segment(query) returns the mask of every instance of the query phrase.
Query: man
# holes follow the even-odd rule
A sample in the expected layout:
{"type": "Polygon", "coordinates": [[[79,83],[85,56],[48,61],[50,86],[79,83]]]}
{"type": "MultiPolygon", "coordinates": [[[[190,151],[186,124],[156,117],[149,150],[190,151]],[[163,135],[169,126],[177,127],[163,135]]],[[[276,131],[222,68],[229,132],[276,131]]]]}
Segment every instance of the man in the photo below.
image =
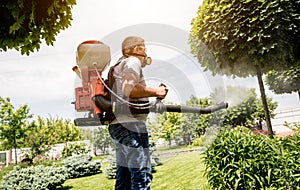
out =
{"type": "MultiPolygon", "coordinates": [[[[127,108],[115,109],[116,118],[109,126],[109,131],[112,138],[116,145],[116,150],[117,168],[115,188],[117,190],[146,190],[150,189],[152,179],[150,155],[149,150],[149,141],[146,123],[147,113],[130,112],[127,108]]],[[[119,59],[118,64],[115,68],[114,73],[115,83],[113,89],[117,94],[135,105],[140,102],[147,103],[148,101],[148,97],[156,97],[162,99],[167,95],[167,88],[163,86],[152,88],[146,86],[143,75],[142,70],[143,67],[150,63],[151,58],[147,57],[144,40],[142,38],[135,36],[128,36],[122,43],[122,52],[123,56],[119,59]]],[[[122,107],[126,107],[124,103],[122,107]]],[[[119,101],[116,98],[115,101],[119,101]]]]}

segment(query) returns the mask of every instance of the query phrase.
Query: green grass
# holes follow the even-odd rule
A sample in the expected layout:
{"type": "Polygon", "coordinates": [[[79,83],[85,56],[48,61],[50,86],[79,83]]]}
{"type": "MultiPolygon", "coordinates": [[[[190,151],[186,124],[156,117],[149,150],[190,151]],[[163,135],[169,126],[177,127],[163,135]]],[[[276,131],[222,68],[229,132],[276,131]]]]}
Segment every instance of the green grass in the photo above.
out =
{"type": "MultiPolygon", "coordinates": [[[[153,182],[151,186],[151,190],[210,190],[207,180],[203,175],[204,171],[204,166],[202,162],[200,152],[190,152],[186,153],[182,153],[169,156],[165,156],[161,157],[162,163],[164,163],[160,166],[157,166],[153,178],[153,182]]],[[[115,180],[111,180],[107,179],[103,173],[87,177],[67,180],[63,185],[62,190],[70,190],[68,189],[77,190],[113,190],[114,186],[115,180]]],[[[101,168],[104,169],[105,165],[101,168]]]]}
{"type": "Polygon", "coordinates": [[[114,180],[110,180],[105,177],[103,173],[99,174],[87,177],[72,179],[66,181],[61,189],[62,190],[104,190],[113,190],[114,184],[114,180]]]}
{"type": "Polygon", "coordinates": [[[172,147],[166,146],[156,148],[156,152],[159,153],[175,152],[178,151],[187,150],[200,148],[199,146],[187,145],[183,146],[170,146],[172,147]]]}

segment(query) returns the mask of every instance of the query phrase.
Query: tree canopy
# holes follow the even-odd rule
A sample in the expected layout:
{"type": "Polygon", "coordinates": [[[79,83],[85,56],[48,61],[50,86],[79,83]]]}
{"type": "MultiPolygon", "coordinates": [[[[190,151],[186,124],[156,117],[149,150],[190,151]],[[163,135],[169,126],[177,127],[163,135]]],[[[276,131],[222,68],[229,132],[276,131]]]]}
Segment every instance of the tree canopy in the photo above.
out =
{"type": "Polygon", "coordinates": [[[46,152],[50,149],[51,145],[65,142],[82,140],[79,128],[77,128],[71,120],[65,120],[58,118],[51,118],[44,119],[38,116],[37,120],[32,120],[33,115],[29,113],[30,109],[26,104],[19,107],[16,110],[10,101],[10,98],[4,98],[0,97],[0,150],[5,150],[15,148],[31,148],[31,159],[46,152]]]}
{"type": "Polygon", "coordinates": [[[15,49],[23,54],[27,54],[28,55],[35,50],[39,50],[42,40],[45,40],[47,45],[53,45],[55,38],[60,31],[65,29],[71,25],[72,16],[71,9],[76,4],[76,0],[5,0],[1,0],[0,5],[0,51],[6,51],[9,49],[15,49]]]}
{"type": "Polygon", "coordinates": [[[29,113],[29,108],[26,104],[22,106],[21,106],[17,109],[14,108],[10,101],[10,98],[4,98],[0,97],[0,145],[5,149],[20,148],[18,147],[22,146],[22,142],[26,136],[27,127],[26,125],[27,119],[31,118],[32,116],[33,115],[29,113]]]}
{"type": "Polygon", "coordinates": [[[300,35],[299,31],[300,27],[300,0],[235,0],[231,1],[227,0],[205,0],[198,11],[198,16],[192,20],[192,27],[189,41],[191,45],[192,53],[196,55],[202,66],[210,70],[214,73],[225,74],[231,76],[246,77],[250,75],[252,76],[256,75],[256,70],[255,66],[259,66],[263,73],[273,69],[287,68],[299,62],[300,54],[300,35]]]}
{"type": "Polygon", "coordinates": [[[192,53],[196,55],[201,65],[214,74],[218,74],[239,77],[257,76],[258,81],[265,113],[267,127],[269,136],[273,138],[273,132],[270,117],[262,76],[265,73],[271,70],[284,70],[300,63],[300,35],[299,31],[300,25],[300,0],[259,0],[204,0],[203,5],[199,8],[197,17],[192,20],[192,27],[189,40],[191,47],[192,53]]]}
{"type": "Polygon", "coordinates": [[[287,70],[283,71],[277,71],[275,70],[268,72],[265,78],[266,83],[273,92],[277,94],[289,93],[296,92],[300,90],[300,65],[296,66],[294,66],[287,70]]]}

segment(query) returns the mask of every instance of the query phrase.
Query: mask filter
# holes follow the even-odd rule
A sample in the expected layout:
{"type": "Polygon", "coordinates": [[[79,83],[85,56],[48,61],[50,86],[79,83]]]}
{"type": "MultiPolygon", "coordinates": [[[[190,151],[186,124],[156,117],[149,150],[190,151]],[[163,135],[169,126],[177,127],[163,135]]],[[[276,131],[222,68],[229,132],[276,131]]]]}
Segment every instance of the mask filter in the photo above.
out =
{"type": "Polygon", "coordinates": [[[145,58],[144,56],[143,65],[150,65],[152,62],[152,58],[147,56],[145,58]]]}

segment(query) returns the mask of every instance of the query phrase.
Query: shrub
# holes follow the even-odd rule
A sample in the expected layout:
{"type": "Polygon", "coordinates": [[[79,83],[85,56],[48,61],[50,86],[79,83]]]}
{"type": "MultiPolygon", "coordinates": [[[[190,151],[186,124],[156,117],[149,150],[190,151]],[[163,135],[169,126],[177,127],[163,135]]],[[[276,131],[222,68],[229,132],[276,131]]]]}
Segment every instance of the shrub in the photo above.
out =
{"type": "Polygon", "coordinates": [[[105,168],[103,172],[104,172],[105,176],[109,179],[115,179],[116,177],[116,172],[117,168],[116,163],[116,157],[114,156],[112,156],[108,158],[109,165],[105,168]]]}
{"type": "Polygon", "coordinates": [[[101,164],[102,163],[98,160],[92,160],[92,156],[88,155],[76,155],[66,158],[62,161],[62,166],[66,169],[69,178],[74,178],[92,175],[96,174],[100,172],[101,164]]]}
{"type": "Polygon", "coordinates": [[[60,167],[46,166],[47,167],[41,165],[37,166],[34,166],[26,168],[22,168],[19,166],[15,166],[13,170],[12,170],[6,175],[3,178],[2,185],[1,183],[0,189],[7,190],[17,189],[28,190],[45,190],[56,189],[57,186],[61,186],[65,181],[67,178],[67,176],[64,169],[60,167]]]}
{"type": "Polygon", "coordinates": [[[202,145],[204,140],[204,136],[203,135],[199,137],[198,137],[194,139],[193,138],[192,145],[195,146],[201,146],[202,145]]]}
{"type": "Polygon", "coordinates": [[[300,150],[300,138],[299,134],[291,137],[281,138],[276,137],[272,139],[264,135],[256,135],[247,129],[239,127],[233,130],[223,129],[218,135],[212,144],[204,153],[204,162],[206,166],[206,175],[211,186],[215,189],[261,189],[271,188],[276,189],[284,189],[287,187],[300,187],[300,162],[299,158],[300,150]]]}
{"type": "Polygon", "coordinates": [[[89,151],[86,144],[84,143],[70,143],[66,146],[64,146],[62,153],[62,157],[64,158],[69,157],[73,155],[87,154],[89,151]]]}
{"type": "Polygon", "coordinates": [[[288,123],[286,121],[283,125],[289,128],[294,131],[299,133],[300,131],[300,122],[292,123],[288,123]]]}
{"type": "Polygon", "coordinates": [[[151,146],[149,149],[150,153],[151,163],[152,173],[156,172],[156,171],[155,167],[163,164],[161,163],[159,155],[157,152],[155,147],[151,146]]]}

